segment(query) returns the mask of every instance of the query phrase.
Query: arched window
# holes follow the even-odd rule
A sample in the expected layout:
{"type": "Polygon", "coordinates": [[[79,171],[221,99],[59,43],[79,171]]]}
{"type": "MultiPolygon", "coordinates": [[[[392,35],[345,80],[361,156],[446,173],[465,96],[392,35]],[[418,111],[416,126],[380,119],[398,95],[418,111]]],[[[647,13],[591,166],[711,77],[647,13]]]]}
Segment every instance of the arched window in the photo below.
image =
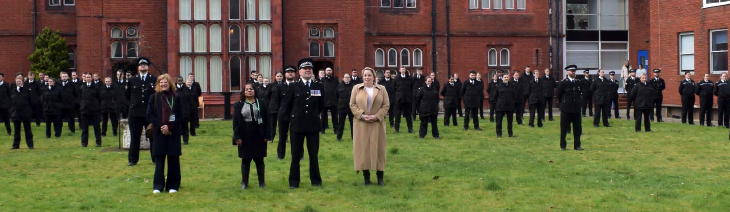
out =
{"type": "Polygon", "coordinates": [[[187,78],[188,74],[191,73],[192,73],[192,61],[190,57],[186,56],[182,56],[180,59],[180,76],[182,76],[185,78],[187,78]]]}
{"type": "Polygon", "coordinates": [[[251,25],[246,25],[246,29],[245,27],[246,33],[246,52],[256,52],[256,30],[255,26],[251,25]]]}
{"type": "Polygon", "coordinates": [[[413,66],[420,67],[424,66],[423,65],[422,60],[422,50],[420,49],[415,49],[413,52],[413,66]]]}
{"type": "Polygon", "coordinates": [[[209,19],[212,20],[221,20],[221,0],[209,0],[209,19]]]}
{"type": "Polygon", "coordinates": [[[216,24],[212,24],[214,25],[211,25],[209,35],[210,33],[210,52],[221,52],[222,50],[222,42],[221,29],[220,25],[216,24]]]}
{"type": "Polygon", "coordinates": [[[375,66],[378,67],[384,67],[385,65],[384,52],[385,51],[379,48],[375,52],[375,66]]]}
{"type": "Polygon", "coordinates": [[[324,52],[324,56],[327,57],[335,57],[334,50],[335,52],[334,43],[330,41],[326,41],[325,43],[324,52]]]}
{"type": "Polygon", "coordinates": [[[229,34],[229,50],[232,52],[240,52],[241,50],[241,36],[240,27],[237,25],[233,25],[230,27],[229,34]]]}
{"type": "Polygon", "coordinates": [[[269,56],[261,56],[259,59],[259,65],[260,65],[259,69],[259,73],[265,77],[268,78],[272,77],[271,76],[271,60],[269,56]]]}
{"type": "Polygon", "coordinates": [[[259,26],[259,40],[260,38],[259,45],[259,51],[262,52],[271,52],[271,29],[269,25],[263,24],[259,26]]]}
{"type": "Polygon", "coordinates": [[[179,19],[182,20],[190,20],[191,18],[191,0],[180,0],[179,3],[179,19]]]}
{"type": "Polygon", "coordinates": [[[319,57],[320,55],[320,47],[318,42],[310,42],[309,47],[309,56],[312,57],[319,57]]]}
{"type": "Polygon", "coordinates": [[[259,0],[259,20],[271,20],[271,5],[270,0],[259,0]]]}
{"type": "Polygon", "coordinates": [[[113,42],[111,45],[111,52],[112,58],[123,58],[123,47],[121,43],[119,42],[113,42]]]}
{"type": "Polygon", "coordinates": [[[230,87],[231,91],[240,91],[241,89],[241,61],[239,57],[238,56],[234,56],[230,59],[229,63],[230,77],[230,87]]]}
{"type": "Polygon", "coordinates": [[[137,44],[134,42],[131,42],[127,43],[127,58],[137,58],[137,54],[138,50],[137,44]]]}
{"type": "Polygon", "coordinates": [[[180,28],[180,52],[192,52],[192,31],[190,26],[186,24],[182,24],[180,28]]]}
{"type": "Polygon", "coordinates": [[[195,26],[194,33],[194,41],[195,39],[194,46],[194,51],[197,52],[207,52],[207,46],[206,48],[207,38],[207,32],[206,26],[202,24],[199,24],[195,26]]]}
{"type": "Polygon", "coordinates": [[[111,33],[111,38],[122,38],[123,33],[121,28],[117,27],[113,27],[115,28],[112,28],[111,33]]]}
{"type": "Polygon", "coordinates": [[[245,9],[245,20],[255,20],[256,18],[256,5],[255,1],[257,0],[246,0],[245,9]]]}
{"type": "Polygon", "coordinates": [[[334,31],[333,29],[328,27],[329,28],[325,28],[324,33],[324,37],[327,38],[334,38],[334,31]]]}
{"type": "Polygon", "coordinates": [[[220,57],[218,56],[214,56],[210,58],[210,86],[211,92],[222,92],[222,61],[220,57]]]}
{"type": "Polygon", "coordinates": [[[246,72],[246,73],[250,75],[251,72],[255,70],[257,70],[257,58],[254,56],[249,56],[247,57],[248,61],[248,66],[246,72]]]}
{"type": "Polygon", "coordinates": [[[500,56],[500,65],[503,66],[509,66],[510,62],[510,59],[509,50],[505,48],[504,47],[501,51],[500,56]]]}
{"type": "Polygon", "coordinates": [[[389,49],[388,56],[388,66],[391,67],[396,67],[397,65],[397,60],[398,54],[396,50],[394,49],[389,49]]]}
{"type": "Polygon", "coordinates": [[[240,0],[229,0],[229,20],[240,20],[240,0]]]}
{"type": "Polygon", "coordinates": [[[126,34],[127,38],[137,38],[138,36],[138,32],[136,28],[134,27],[128,27],[126,31],[127,32],[126,34]]]}
{"type": "Polygon", "coordinates": [[[498,62],[497,61],[497,53],[496,49],[493,48],[488,51],[488,66],[497,66],[498,62]]]}
{"type": "Polygon", "coordinates": [[[195,8],[194,15],[194,19],[197,20],[206,20],[206,0],[194,0],[195,5],[194,10],[195,8]]]}
{"type": "Polygon", "coordinates": [[[401,65],[404,66],[410,66],[410,54],[409,50],[404,48],[404,49],[401,50],[401,65]]]}
{"type": "Polygon", "coordinates": [[[202,92],[207,92],[207,60],[205,56],[199,56],[195,58],[194,70],[195,80],[195,81],[199,83],[201,87],[202,92]]]}
{"type": "Polygon", "coordinates": [[[309,37],[316,38],[314,37],[319,38],[320,36],[320,30],[317,28],[310,28],[309,31],[309,37]]]}

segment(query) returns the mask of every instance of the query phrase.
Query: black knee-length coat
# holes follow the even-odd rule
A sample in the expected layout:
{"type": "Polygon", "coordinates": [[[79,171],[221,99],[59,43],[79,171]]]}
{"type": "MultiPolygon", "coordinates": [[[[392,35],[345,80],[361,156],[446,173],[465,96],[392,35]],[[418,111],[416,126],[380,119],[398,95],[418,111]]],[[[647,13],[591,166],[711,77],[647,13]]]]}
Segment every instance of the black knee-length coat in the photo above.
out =
{"type": "Polygon", "coordinates": [[[169,123],[169,128],[171,132],[171,135],[163,135],[161,131],[162,121],[162,107],[167,105],[167,99],[160,93],[156,93],[150,97],[147,107],[146,117],[148,122],[153,124],[153,131],[154,133],[151,152],[153,156],[163,155],[174,156],[178,156],[182,155],[181,148],[181,142],[182,124],[185,118],[183,108],[183,104],[180,97],[173,93],[173,107],[171,113],[175,115],[175,121],[169,123]]]}
{"type": "Polygon", "coordinates": [[[261,98],[256,98],[256,102],[258,103],[259,110],[259,114],[261,114],[262,123],[260,124],[255,120],[252,122],[246,122],[241,114],[242,108],[248,105],[242,101],[238,101],[234,104],[233,133],[232,144],[235,145],[238,139],[242,139],[242,144],[238,148],[238,154],[239,158],[262,158],[267,156],[267,143],[264,139],[271,140],[270,126],[271,126],[268,114],[269,114],[267,101],[261,98]]]}

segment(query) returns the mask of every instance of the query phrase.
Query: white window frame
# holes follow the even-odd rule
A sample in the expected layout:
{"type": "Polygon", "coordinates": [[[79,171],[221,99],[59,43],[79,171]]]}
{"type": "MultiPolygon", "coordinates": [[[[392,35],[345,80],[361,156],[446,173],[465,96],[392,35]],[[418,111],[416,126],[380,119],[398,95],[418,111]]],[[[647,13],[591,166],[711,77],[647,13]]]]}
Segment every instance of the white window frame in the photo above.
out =
{"type": "Polygon", "coordinates": [[[422,67],[423,65],[423,51],[419,48],[417,48],[413,50],[412,64],[415,67],[422,67]],[[420,63],[417,64],[416,61],[416,51],[420,52],[419,53],[419,59],[420,63]]]}
{"type": "Polygon", "coordinates": [[[138,38],[139,36],[139,30],[135,27],[131,26],[129,27],[124,31],[124,35],[128,38],[138,38]],[[130,36],[129,34],[129,30],[132,29],[136,31],[135,35],[134,36],[130,36]]]}
{"type": "Polygon", "coordinates": [[[381,0],[380,0],[381,8],[390,8],[392,5],[392,1],[390,0],[388,0],[389,5],[385,6],[387,5],[383,5],[383,1],[381,0]]]}
{"type": "Polygon", "coordinates": [[[411,66],[411,61],[410,63],[411,58],[410,54],[410,50],[406,48],[402,48],[398,55],[398,56],[401,62],[401,66],[411,66]],[[404,62],[402,56],[403,58],[404,52],[405,50],[405,54],[407,57],[407,61],[404,62]],[[405,64],[406,63],[408,64],[405,64]]]}
{"type": "Polygon", "coordinates": [[[229,13],[229,17],[228,15],[229,20],[241,20],[241,0],[229,0],[228,8],[227,8],[229,13]],[[232,1],[238,1],[238,18],[236,19],[232,19],[231,16],[231,8],[230,6],[232,1]]]}
{"type": "Polygon", "coordinates": [[[417,0],[403,0],[405,1],[404,4],[405,2],[405,7],[408,8],[414,9],[417,8],[417,0]],[[408,6],[408,1],[413,1],[413,6],[411,7],[408,6]]]}
{"type": "Polygon", "coordinates": [[[511,59],[510,51],[506,48],[502,48],[499,53],[499,62],[500,66],[510,66],[510,57],[511,59]],[[503,51],[507,51],[507,58],[506,63],[504,63],[505,61],[502,57],[502,53],[503,51]]]}
{"type": "Polygon", "coordinates": [[[63,5],[61,3],[62,0],[49,0],[49,6],[59,6],[63,5]],[[56,3],[53,2],[55,1],[56,3]]]}
{"type": "Polygon", "coordinates": [[[325,40],[324,45],[322,49],[323,51],[322,53],[323,57],[327,57],[331,58],[335,57],[335,43],[332,41],[326,41],[325,40]],[[329,56],[325,54],[324,55],[324,50],[327,49],[328,49],[328,44],[332,44],[332,49],[330,50],[330,54],[329,56]]]}
{"type": "Polygon", "coordinates": [[[385,60],[386,55],[385,51],[381,48],[377,48],[375,52],[375,58],[374,63],[375,61],[375,67],[385,67],[386,63],[386,58],[385,60]],[[382,56],[381,60],[382,64],[378,64],[378,51],[382,52],[382,56]]]}
{"type": "Polygon", "coordinates": [[[326,27],[324,30],[324,34],[320,34],[322,37],[327,38],[333,38],[335,37],[335,33],[334,29],[330,27],[326,27]],[[331,36],[327,36],[327,32],[329,29],[332,33],[332,35],[331,36]]]}
{"type": "Polygon", "coordinates": [[[488,50],[487,61],[488,59],[488,66],[498,66],[499,54],[496,50],[496,48],[492,48],[488,50]],[[490,60],[489,57],[490,52],[494,52],[495,56],[494,61],[490,60]]]}
{"type": "Polygon", "coordinates": [[[123,38],[126,34],[125,30],[121,30],[123,29],[120,27],[119,27],[116,26],[112,28],[110,35],[111,38],[120,39],[118,38],[123,38]],[[117,29],[121,32],[119,37],[114,37],[114,30],[117,29]]]}
{"type": "MultiPolygon", "coordinates": [[[[722,72],[726,72],[729,70],[714,70],[713,68],[714,60],[713,53],[729,52],[727,50],[723,51],[712,51],[713,39],[712,33],[717,32],[728,32],[728,29],[717,29],[715,30],[710,30],[709,33],[709,43],[708,47],[709,53],[710,62],[709,65],[710,73],[713,74],[718,74],[722,72]]],[[[729,58],[725,58],[726,61],[729,58]]]]}
{"type": "Polygon", "coordinates": [[[479,9],[479,2],[482,0],[469,0],[469,8],[470,10],[474,10],[479,9]]]}
{"type": "Polygon", "coordinates": [[[116,42],[112,42],[111,47],[111,58],[118,59],[124,58],[125,50],[126,52],[125,44],[119,41],[114,41],[116,42]],[[119,57],[115,57],[113,49],[114,44],[119,44],[119,48],[121,48],[121,55],[119,57]]]}
{"type": "Polygon", "coordinates": [[[516,9],[519,10],[526,10],[526,6],[527,2],[526,0],[516,0],[516,6],[517,4],[516,9]],[[520,2],[523,2],[522,6],[524,7],[520,7],[520,2]]]}
{"type": "Polygon", "coordinates": [[[387,55],[386,53],[387,62],[386,62],[388,67],[397,67],[398,65],[398,58],[400,57],[399,53],[396,49],[392,48],[391,47],[388,51],[387,55]],[[395,64],[393,65],[390,64],[390,55],[391,51],[395,52],[396,57],[395,64]]]}
{"type": "Polygon", "coordinates": [[[713,3],[707,3],[707,0],[702,0],[703,4],[703,8],[707,8],[720,6],[729,5],[730,3],[730,1],[725,2],[713,3]]]}
{"type": "MultiPolygon", "coordinates": [[[[682,45],[683,45],[682,41],[682,37],[685,36],[692,36],[694,41],[694,32],[688,32],[686,33],[680,33],[678,39],[679,39],[678,44],[678,52],[679,56],[678,60],[679,64],[678,69],[680,74],[683,73],[682,67],[683,67],[682,61],[682,57],[691,55],[693,56],[695,55],[694,48],[694,43],[692,43],[692,52],[691,54],[682,52],[682,45]]],[[[693,62],[693,67],[694,65],[694,60],[693,62]]],[[[691,71],[694,71],[694,67],[693,70],[691,71]]]]}
{"type": "Polygon", "coordinates": [[[66,6],[74,6],[75,4],[75,0],[71,0],[74,2],[70,4],[68,4],[67,5],[66,0],[61,0],[63,1],[63,5],[66,6]]]}
{"type": "Polygon", "coordinates": [[[479,0],[482,5],[481,4],[481,9],[490,9],[491,7],[491,0],[479,0]],[[486,1],[486,5],[485,3],[486,1]]]}
{"type": "Polygon", "coordinates": [[[509,0],[505,0],[503,6],[505,10],[514,10],[515,8],[515,2],[516,4],[515,0],[509,0]],[[511,4],[507,4],[509,3],[506,1],[512,1],[511,4]]]}

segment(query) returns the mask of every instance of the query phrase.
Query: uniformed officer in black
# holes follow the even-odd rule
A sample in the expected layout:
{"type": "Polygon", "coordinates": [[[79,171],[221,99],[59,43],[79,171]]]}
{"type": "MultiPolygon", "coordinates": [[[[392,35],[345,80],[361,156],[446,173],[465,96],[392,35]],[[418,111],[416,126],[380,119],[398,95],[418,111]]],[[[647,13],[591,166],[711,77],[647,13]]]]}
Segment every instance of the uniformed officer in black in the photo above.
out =
{"type": "MultiPolygon", "coordinates": [[[[620,119],[619,112],[618,95],[619,81],[615,79],[615,74],[614,70],[609,72],[610,77],[609,81],[612,85],[612,86],[609,91],[610,101],[610,105],[614,106],[613,107],[614,114],[616,119],[620,119]]],[[[608,118],[609,116],[610,119],[611,115],[609,111],[608,118]]]]}
{"type": "Polygon", "coordinates": [[[17,75],[15,79],[15,86],[12,86],[11,102],[12,100],[11,118],[13,122],[15,134],[13,140],[12,149],[19,149],[20,142],[21,124],[24,132],[26,143],[29,149],[34,149],[33,135],[31,128],[31,120],[33,116],[32,95],[36,95],[23,85],[23,79],[22,75],[17,75]]]}
{"type": "MultiPolygon", "coordinates": [[[[128,79],[128,89],[126,95],[130,105],[128,117],[131,140],[128,157],[129,162],[128,166],[135,166],[139,160],[139,154],[141,133],[148,125],[146,114],[150,98],[155,92],[154,88],[157,78],[149,73],[149,66],[151,63],[149,59],[145,57],[140,57],[137,62],[137,74],[128,79]]],[[[152,139],[148,139],[150,143],[152,147],[152,139]]],[[[151,156],[154,164],[154,157],[151,156]]]]}
{"type": "MultiPolygon", "coordinates": [[[[419,89],[424,85],[425,85],[425,78],[428,78],[427,77],[423,75],[423,73],[421,69],[416,69],[416,74],[412,76],[413,83],[412,84],[412,89],[413,100],[417,94],[419,89]]],[[[412,103],[412,117],[414,121],[415,121],[417,113],[418,113],[418,107],[416,107],[416,103],[414,100],[412,103]]]]}
{"type": "Polygon", "coordinates": [[[557,86],[557,82],[553,76],[551,74],[551,70],[548,68],[546,68],[543,75],[542,80],[546,81],[546,109],[548,113],[549,122],[550,121],[554,121],[553,116],[553,111],[554,95],[554,91],[557,86]]]}
{"type": "Polygon", "coordinates": [[[310,179],[313,186],[320,188],[322,181],[319,170],[318,156],[319,146],[319,133],[321,129],[321,120],[319,116],[323,109],[325,103],[322,94],[324,87],[321,83],[313,82],[313,60],[309,58],[305,58],[298,62],[300,80],[290,86],[282,103],[281,107],[286,108],[291,110],[291,130],[292,160],[290,169],[289,182],[290,188],[298,188],[300,183],[300,160],[305,140],[309,157],[310,179]]]}
{"type": "Polygon", "coordinates": [[[592,92],[596,112],[594,118],[594,127],[598,127],[600,119],[603,119],[603,125],[606,127],[610,127],[608,120],[608,116],[610,109],[610,91],[613,87],[612,83],[607,79],[605,78],[605,74],[603,70],[598,70],[598,78],[594,80],[590,88],[590,92],[592,92]]]}
{"type": "Polygon", "coordinates": [[[584,73],[584,77],[581,81],[580,79],[581,85],[581,92],[582,90],[581,99],[581,108],[583,117],[587,116],[586,115],[586,109],[587,111],[588,109],[590,117],[594,115],[593,110],[594,105],[593,98],[593,93],[590,89],[590,88],[593,83],[593,78],[592,80],[589,74],[589,70],[585,69],[583,73],[584,73]]]}
{"type": "Polygon", "coordinates": [[[25,79],[24,85],[31,93],[32,108],[37,127],[40,127],[40,123],[41,123],[43,118],[42,103],[40,97],[42,95],[41,90],[43,86],[41,81],[35,79],[35,73],[32,71],[28,72],[28,77],[26,81],[25,79]]]}
{"type": "Polygon", "coordinates": [[[129,105],[128,101],[125,97],[128,87],[128,80],[126,79],[125,72],[121,69],[117,71],[117,77],[115,83],[114,81],[114,86],[117,90],[116,91],[118,103],[118,111],[123,119],[125,119],[128,117],[128,113],[129,105]]]}
{"type": "Polygon", "coordinates": [[[707,126],[713,126],[711,121],[712,119],[713,93],[714,89],[714,83],[710,79],[710,74],[705,74],[703,80],[697,83],[697,86],[695,86],[695,93],[699,96],[700,100],[700,111],[699,115],[700,125],[705,125],[705,118],[707,121],[707,126]]]}
{"type": "MultiPolygon", "coordinates": [[[[485,81],[482,80],[481,75],[479,72],[477,72],[476,77],[477,84],[481,87],[479,88],[480,94],[480,101],[478,101],[479,117],[482,119],[484,119],[484,115],[483,110],[484,109],[483,105],[485,98],[484,99],[485,93],[485,81]]],[[[438,81],[433,81],[436,82],[438,81]]]]}
{"type": "Polygon", "coordinates": [[[4,122],[5,127],[7,132],[10,137],[11,134],[10,119],[11,97],[11,93],[12,91],[9,83],[4,80],[4,74],[0,72],[0,121],[4,122]]]}
{"type": "Polygon", "coordinates": [[[437,123],[438,115],[438,104],[440,100],[438,88],[433,83],[433,79],[429,77],[430,78],[426,78],[425,85],[419,88],[418,92],[415,98],[414,103],[419,110],[419,114],[421,122],[419,129],[419,138],[424,139],[427,133],[429,123],[431,124],[432,132],[432,136],[437,139],[440,139],[437,123]]]}
{"type": "Polygon", "coordinates": [[[648,83],[653,89],[655,93],[654,98],[655,98],[653,102],[654,108],[655,113],[651,114],[651,121],[654,121],[655,114],[657,118],[657,122],[663,122],[661,112],[662,108],[663,96],[663,91],[666,87],[664,80],[660,78],[660,74],[661,70],[659,69],[653,69],[653,78],[648,78],[648,83]]]}
{"type": "Polygon", "coordinates": [[[102,142],[101,137],[101,131],[99,126],[101,110],[101,95],[97,85],[93,83],[93,79],[91,74],[86,74],[84,77],[86,83],[82,85],[80,92],[80,98],[81,128],[82,132],[81,139],[81,143],[83,147],[87,147],[88,143],[88,131],[89,125],[93,126],[96,143],[96,147],[100,147],[102,142]]]}
{"type": "Polygon", "coordinates": [[[694,125],[693,112],[695,100],[695,89],[696,85],[693,79],[691,79],[691,72],[685,72],[685,79],[681,81],[679,86],[678,91],[681,96],[682,107],[681,120],[683,124],[689,122],[690,125],[694,125]]]}
{"type": "Polygon", "coordinates": [[[444,98],[443,103],[443,107],[445,111],[444,120],[444,126],[449,126],[449,122],[452,120],[453,126],[458,126],[457,112],[456,111],[459,104],[458,104],[460,93],[461,88],[457,87],[454,81],[454,77],[451,77],[448,82],[444,85],[442,91],[441,89],[441,94],[444,98]]]}
{"type": "Polygon", "coordinates": [[[651,84],[648,83],[646,75],[641,75],[639,83],[635,85],[629,96],[630,99],[634,100],[635,104],[636,115],[635,120],[635,131],[640,133],[641,129],[642,115],[643,117],[644,127],[646,132],[651,132],[650,122],[649,117],[651,114],[653,106],[655,92],[651,84]]]}
{"type": "MultiPolygon", "coordinates": [[[[321,115],[322,124],[327,125],[328,120],[327,111],[329,111],[332,118],[332,124],[335,134],[341,129],[337,129],[338,113],[338,105],[337,88],[339,84],[339,79],[334,74],[332,69],[328,67],[325,70],[325,76],[321,80],[324,86],[324,93],[325,103],[323,111],[321,115]]],[[[324,134],[325,130],[323,126],[321,133],[324,134]]]]}
{"type": "MultiPolygon", "coordinates": [[[[635,76],[636,74],[636,69],[631,69],[630,68],[629,73],[630,76],[626,79],[624,87],[625,89],[625,93],[628,93],[632,91],[634,86],[640,82],[640,79],[635,76]]],[[[632,116],[631,116],[630,112],[633,102],[632,100],[628,100],[627,103],[627,111],[626,109],[627,120],[630,120],[632,116]]],[[[636,115],[634,110],[634,112],[634,118],[636,115]]]]}
{"type": "Polygon", "coordinates": [[[193,73],[192,72],[188,74],[188,81],[192,81],[191,90],[195,96],[196,101],[194,103],[194,108],[196,108],[196,110],[192,110],[189,112],[191,116],[185,116],[189,118],[192,126],[190,130],[190,136],[196,136],[195,129],[199,128],[199,118],[197,113],[197,109],[199,106],[199,101],[197,100],[202,94],[202,89],[199,83],[195,81],[195,77],[193,73]]]}
{"type": "Polygon", "coordinates": [[[106,77],[102,83],[104,84],[96,87],[101,88],[99,89],[101,101],[102,131],[102,136],[107,136],[108,122],[110,118],[111,121],[113,136],[117,136],[119,114],[118,113],[121,102],[118,97],[121,96],[118,94],[119,90],[112,84],[112,80],[110,77],[106,77]]]}
{"type": "Polygon", "coordinates": [[[53,126],[55,138],[61,137],[62,126],[60,104],[61,106],[61,95],[60,88],[54,85],[55,80],[49,77],[47,85],[42,88],[42,102],[43,112],[45,116],[46,130],[46,138],[51,138],[51,126],[53,126]]]}
{"type": "Polygon", "coordinates": [[[339,119],[336,126],[340,129],[337,133],[337,139],[339,142],[342,138],[343,130],[345,126],[345,122],[349,117],[351,140],[353,136],[353,120],[354,114],[352,114],[350,107],[350,99],[354,85],[351,81],[351,77],[349,73],[345,73],[340,83],[337,88],[338,104],[337,102],[338,112],[338,117],[339,119]]]}
{"type": "MultiPolygon", "coordinates": [[[[529,82],[534,81],[535,76],[533,72],[532,74],[531,67],[529,66],[525,66],[524,70],[521,75],[519,79],[524,80],[525,84],[524,83],[525,88],[525,92],[527,92],[529,85],[530,84],[526,82],[529,82]]],[[[529,106],[529,95],[525,95],[524,98],[523,103],[527,103],[529,106]]],[[[523,111],[524,113],[524,109],[523,107],[523,111]]]]}
{"type": "Polygon", "coordinates": [[[460,93],[464,101],[464,105],[466,113],[464,119],[464,131],[468,130],[469,126],[469,119],[472,119],[475,130],[482,131],[482,130],[479,126],[478,108],[479,104],[478,102],[484,97],[480,95],[480,88],[482,88],[476,80],[476,71],[472,70],[469,73],[469,78],[463,84],[460,93]]]}
{"type": "Polygon", "coordinates": [[[518,87],[522,87],[515,82],[511,81],[508,73],[504,73],[502,77],[502,83],[497,84],[496,90],[491,98],[493,97],[495,102],[496,107],[492,109],[496,111],[496,131],[497,137],[502,137],[502,123],[505,116],[507,117],[508,127],[508,133],[509,137],[514,137],[513,130],[513,113],[516,108],[516,102],[518,96],[516,92],[518,87]]]}
{"type": "Polygon", "coordinates": [[[409,133],[413,133],[412,118],[411,114],[412,107],[412,103],[413,93],[412,95],[413,79],[405,72],[407,71],[405,67],[400,67],[400,74],[397,75],[395,79],[394,86],[396,92],[395,117],[395,132],[398,133],[400,128],[401,116],[404,116],[405,118],[409,133]]]}
{"type": "Polygon", "coordinates": [[[515,108],[514,110],[516,122],[519,125],[523,125],[523,119],[525,104],[525,96],[526,92],[529,88],[529,84],[524,80],[520,79],[520,73],[518,70],[514,70],[513,75],[512,73],[513,78],[510,82],[513,84],[513,88],[516,96],[515,103],[515,108]]]}
{"type": "Polygon", "coordinates": [[[277,114],[278,118],[278,128],[279,138],[277,148],[277,155],[279,160],[284,159],[286,154],[286,145],[289,133],[291,117],[291,107],[283,107],[282,103],[285,99],[290,88],[292,86],[298,81],[295,80],[296,74],[296,68],[293,66],[286,66],[285,69],[285,81],[278,85],[276,90],[274,94],[276,103],[279,107],[277,114]]]}
{"type": "Polygon", "coordinates": [[[728,112],[729,112],[728,107],[730,103],[730,85],[728,85],[728,76],[727,72],[721,73],[721,80],[717,82],[714,93],[717,97],[718,109],[718,126],[728,128],[730,125],[728,122],[729,117],[728,112]]]}
{"type": "Polygon", "coordinates": [[[570,65],[565,68],[567,72],[567,77],[559,83],[556,95],[560,103],[561,117],[561,129],[560,146],[562,150],[565,150],[567,145],[566,138],[572,123],[573,130],[574,144],[574,150],[583,150],[581,147],[580,137],[582,133],[581,118],[581,109],[578,103],[581,103],[581,83],[576,81],[575,77],[576,65],[570,65]]]}
{"type": "MultiPolygon", "coordinates": [[[[389,100],[392,104],[396,102],[396,94],[395,90],[394,83],[395,82],[391,76],[391,72],[395,71],[385,70],[383,79],[379,80],[377,84],[384,86],[388,94],[389,100]]],[[[392,129],[393,128],[394,122],[394,113],[395,107],[389,107],[388,114],[389,121],[389,125],[392,129]]],[[[350,79],[350,83],[355,84],[350,79]]],[[[348,108],[349,110],[349,105],[348,108]]]]}
{"type": "Polygon", "coordinates": [[[535,122],[536,114],[537,112],[537,126],[541,128],[543,125],[544,116],[546,99],[547,85],[550,82],[543,80],[538,70],[534,70],[533,76],[531,80],[527,81],[529,89],[526,91],[528,98],[530,117],[529,122],[529,126],[533,128],[535,127],[535,122]]]}
{"type": "MultiPolygon", "coordinates": [[[[458,111],[459,117],[463,117],[463,113],[462,106],[463,105],[462,103],[463,99],[460,95],[458,102],[457,113],[458,111]]],[[[458,73],[454,73],[453,76],[455,85],[459,88],[461,88],[463,85],[459,77],[458,73]]]]}
{"type": "Polygon", "coordinates": [[[497,87],[501,82],[502,84],[501,76],[504,75],[502,70],[499,70],[494,76],[493,74],[492,80],[489,81],[487,88],[487,92],[489,96],[488,98],[490,114],[489,113],[490,121],[490,122],[494,123],[494,118],[496,106],[496,98],[494,98],[497,87]]]}
{"type": "Polygon", "coordinates": [[[75,117],[74,119],[76,101],[79,94],[78,87],[68,78],[68,74],[65,72],[61,72],[61,79],[56,82],[56,87],[60,88],[61,96],[61,102],[60,106],[61,112],[61,116],[67,120],[67,124],[69,129],[71,133],[75,133],[75,117]]]}
{"type": "Polygon", "coordinates": [[[363,79],[359,77],[358,76],[358,71],[356,69],[352,69],[351,72],[351,83],[353,83],[355,85],[362,83],[363,83],[363,79]]]}

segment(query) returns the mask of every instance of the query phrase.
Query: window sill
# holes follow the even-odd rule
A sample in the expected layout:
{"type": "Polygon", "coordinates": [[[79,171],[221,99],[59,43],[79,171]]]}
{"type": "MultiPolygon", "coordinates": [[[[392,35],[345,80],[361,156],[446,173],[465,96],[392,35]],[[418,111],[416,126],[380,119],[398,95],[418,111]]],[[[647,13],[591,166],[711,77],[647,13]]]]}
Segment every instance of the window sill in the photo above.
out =
{"type": "Polygon", "coordinates": [[[708,8],[717,7],[721,6],[730,5],[730,2],[714,3],[708,4],[703,2],[703,7],[702,7],[703,9],[708,8]]]}
{"type": "Polygon", "coordinates": [[[75,13],[76,11],[76,9],[74,5],[71,5],[67,6],[46,6],[46,11],[50,13],[75,13]]]}
{"type": "Polygon", "coordinates": [[[420,9],[416,8],[392,8],[382,7],[378,9],[381,12],[385,12],[397,14],[407,14],[418,13],[420,9]]]}

